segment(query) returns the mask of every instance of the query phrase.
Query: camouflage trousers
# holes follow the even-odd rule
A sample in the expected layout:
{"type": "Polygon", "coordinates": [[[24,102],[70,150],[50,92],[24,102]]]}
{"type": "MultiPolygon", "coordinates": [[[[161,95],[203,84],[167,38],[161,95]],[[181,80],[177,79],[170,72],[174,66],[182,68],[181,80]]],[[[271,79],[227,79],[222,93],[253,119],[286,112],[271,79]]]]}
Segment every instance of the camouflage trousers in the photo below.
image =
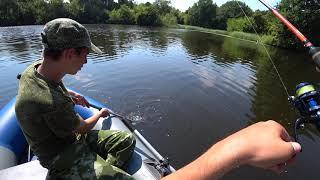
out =
{"type": "Polygon", "coordinates": [[[54,158],[50,164],[47,179],[77,179],[75,180],[82,179],[88,180],[97,179],[133,179],[131,176],[121,169],[125,166],[132,156],[135,146],[135,140],[132,134],[127,132],[110,130],[93,130],[85,135],[79,135],[78,140],[64,150],[64,151],[54,158]]]}

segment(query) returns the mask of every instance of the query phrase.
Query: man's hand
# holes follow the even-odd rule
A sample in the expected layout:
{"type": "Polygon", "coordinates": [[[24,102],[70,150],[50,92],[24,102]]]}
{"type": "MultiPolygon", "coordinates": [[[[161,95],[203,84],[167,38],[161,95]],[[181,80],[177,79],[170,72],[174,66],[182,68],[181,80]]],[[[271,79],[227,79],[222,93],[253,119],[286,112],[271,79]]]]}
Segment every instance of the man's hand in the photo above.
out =
{"type": "Polygon", "coordinates": [[[106,108],[102,108],[99,112],[90,117],[85,120],[81,119],[80,124],[77,128],[75,132],[77,132],[83,134],[84,134],[90,131],[96,124],[100,117],[106,117],[110,115],[108,110],[106,108]]]}
{"type": "Polygon", "coordinates": [[[110,115],[109,111],[105,108],[102,108],[99,112],[100,117],[106,117],[110,115]]]}
{"type": "Polygon", "coordinates": [[[70,93],[72,95],[73,101],[74,99],[75,104],[80,105],[86,107],[90,107],[90,105],[88,101],[81,95],[77,93],[75,93],[73,92],[72,94],[70,93]]]}
{"type": "Polygon", "coordinates": [[[291,141],[291,139],[286,130],[278,123],[274,121],[269,121],[265,122],[259,122],[239,131],[220,141],[211,147],[207,152],[191,163],[163,179],[170,180],[183,179],[188,180],[199,179],[197,180],[213,179],[215,180],[221,178],[224,174],[237,167],[244,165],[251,165],[253,166],[272,170],[276,172],[282,172],[287,164],[291,164],[295,158],[295,157],[301,150],[300,144],[291,141]]]}
{"type": "Polygon", "coordinates": [[[274,121],[269,121],[265,122],[260,122],[246,128],[228,137],[229,142],[233,141],[238,143],[238,149],[240,154],[242,158],[237,160],[243,163],[240,164],[247,164],[258,167],[272,170],[279,173],[283,171],[286,165],[290,164],[294,161],[295,157],[301,150],[300,144],[293,142],[291,138],[285,129],[278,123],[274,121]]]}

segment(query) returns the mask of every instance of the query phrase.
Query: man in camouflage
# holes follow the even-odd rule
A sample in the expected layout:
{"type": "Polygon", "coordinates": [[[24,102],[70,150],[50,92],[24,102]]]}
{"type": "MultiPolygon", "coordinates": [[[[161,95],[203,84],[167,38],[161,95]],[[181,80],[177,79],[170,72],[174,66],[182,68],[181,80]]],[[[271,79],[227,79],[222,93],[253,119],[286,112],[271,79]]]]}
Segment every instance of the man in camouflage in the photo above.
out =
{"type": "Polygon", "coordinates": [[[34,63],[27,68],[23,73],[20,80],[18,94],[15,108],[17,117],[23,132],[34,154],[38,156],[41,165],[48,169],[48,173],[47,178],[52,179],[132,179],[132,177],[120,168],[124,168],[131,157],[135,146],[135,140],[132,134],[126,132],[107,130],[91,130],[100,117],[107,117],[109,114],[107,109],[102,109],[97,113],[84,121],[74,110],[74,105],[77,104],[85,106],[90,106],[84,97],[74,92],[67,90],[62,82],[62,78],[67,74],[76,74],[87,61],[87,56],[90,49],[98,53],[102,53],[96,46],[92,44],[88,32],[85,27],[73,20],[64,18],[61,18],[48,22],[45,26],[41,34],[44,47],[43,54],[43,60],[34,63]]]}

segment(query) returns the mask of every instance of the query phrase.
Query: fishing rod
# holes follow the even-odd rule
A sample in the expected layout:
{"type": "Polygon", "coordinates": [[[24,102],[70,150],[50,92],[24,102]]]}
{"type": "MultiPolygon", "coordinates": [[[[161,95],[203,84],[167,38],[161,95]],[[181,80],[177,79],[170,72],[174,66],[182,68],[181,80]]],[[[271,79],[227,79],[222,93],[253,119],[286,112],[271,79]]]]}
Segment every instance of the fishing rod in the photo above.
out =
{"type": "MultiPolygon", "coordinates": [[[[298,141],[298,137],[297,132],[298,129],[304,127],[304,123],[311,123],[315,124],[319,131],[320,129],[320,91],[315,88],[311,83],[304,82],[297,85],[295,91],[295,96],[288,96],[288,100],[299,112],[301,117],[296,120],[294,124],[294,136],[296,141],[298,141]]],[[[312,58],[312,59],[316,65],[318,71],[320,68],[320,48],[313,45],[299,30],[274,8],[264,0],[258,0],[263,4],[285,25],[286,25],[293,34],[302,42],[304,46],[308,51],[312,58]]]]}
{"type": "Polygon", "coordinates": [[[264,0],[258,0],[269,9],[283,24],[287,26],[292,33],[299,39],[308,50],[310,55],[312,56],[312,58],[316,65],[319,70],[320,68],[320,49],[319,47],[315,47],[312,42],[308,40],[293,24],[286,19],[283,15],[264,0]]]}

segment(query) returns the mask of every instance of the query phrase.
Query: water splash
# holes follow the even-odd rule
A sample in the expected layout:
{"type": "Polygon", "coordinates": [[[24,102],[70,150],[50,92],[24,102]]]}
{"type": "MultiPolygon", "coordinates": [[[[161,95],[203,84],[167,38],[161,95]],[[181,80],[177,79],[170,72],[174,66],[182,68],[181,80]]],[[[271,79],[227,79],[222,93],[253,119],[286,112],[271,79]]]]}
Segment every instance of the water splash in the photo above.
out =
{"type": "Polygon", "coordinates": [[[140,124],[138,123],[146,122],[144,119],[141,115],[137,115],[137,114],[133,112],[131,113],[127,116],[125,117],[128,118],[130,120],[133,125],[140,124]]]}

